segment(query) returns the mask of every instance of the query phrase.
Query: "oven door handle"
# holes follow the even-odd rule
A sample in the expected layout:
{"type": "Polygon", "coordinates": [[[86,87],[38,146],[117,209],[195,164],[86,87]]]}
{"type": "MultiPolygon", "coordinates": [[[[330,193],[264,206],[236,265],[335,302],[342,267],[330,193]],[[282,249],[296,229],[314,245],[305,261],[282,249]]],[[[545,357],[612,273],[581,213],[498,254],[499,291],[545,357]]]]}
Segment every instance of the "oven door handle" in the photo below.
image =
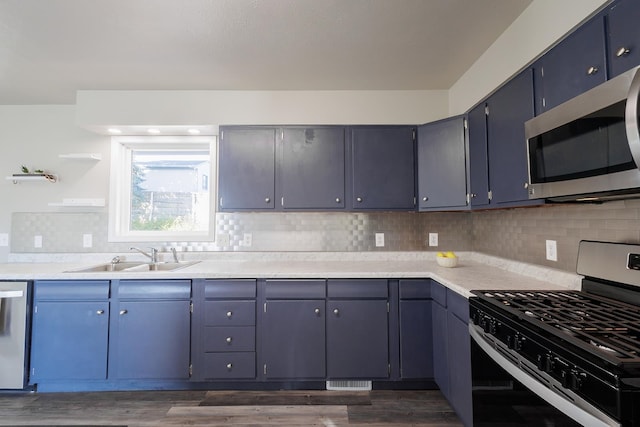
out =
{"type": "Polygon", "coordinates": [[[512,363],[491,346],[474,327],[473,323],[469,323],[469,330],[471,337],[486,354],[502,368],[514,378],[520,382],[534,393],[565,414],[583,425],[593,427],[620,427],[621,424],[594,408],[594,410],[598,414],[593,414],[575,405],[560,395],[555,393],[512,363]]]}

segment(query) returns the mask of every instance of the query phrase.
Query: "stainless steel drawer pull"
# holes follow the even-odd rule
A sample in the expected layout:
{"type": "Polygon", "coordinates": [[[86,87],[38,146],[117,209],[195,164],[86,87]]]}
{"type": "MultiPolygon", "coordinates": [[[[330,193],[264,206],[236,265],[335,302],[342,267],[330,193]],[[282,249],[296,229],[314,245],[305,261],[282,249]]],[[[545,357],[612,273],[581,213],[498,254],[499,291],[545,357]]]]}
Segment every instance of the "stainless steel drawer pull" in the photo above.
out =
{"type": "Polygon", "coordinates": [[[336,203],[340,203],[341,201],[341,199],[339,198],[337,198],[335,199],[336,203]]]}
{"type": "Polygon", "coordinates": [[[360,197],[357,197],[356,200],[356,201],[360,203],[364,200],[360,197]]]}
{"type": "Polygon", "coordinates": [[[335,315],[339,315],[339,311],[337,308],[333,310],[333,312],[335,315]]]}
{"type": "Polygon", "coordinates": [[[122,310],[120,310],[119,313],[121,315],[127,314],[128,312],[128,310],[124,309],[122,310]]]}
{"type": "Polygon", "coordinates": [[[270,203],[270,198],[268,197],[265,198],[265,203],[270,203]]]}
{"type": "Polygon", "coordinates": [[[596,74],[599,70],[598,67],[594,66],[592,66],[587,69],[587,75],[592,75],[596,74]]]}
{"type": "Polygon", "coordinates": [[[233,311],[229,311],[226,313],[226,317],[229,318],[231,318],[233,313],[231,312],[233,311]]]}
{"type": "Polygon", "coordinates": [[[230,370],[231,370],[233,365],[231,364],[233,363],[228,363],[226,366],[227,369],[230,370]]]}
{"type": "Polygon", "coordinates": [[[320,314],[320,309],[318,308],[317,307],[314,311],[315,314],[318,315],[320,314]]]}
{"type": "Polygon", "coordinates": [[[232,341],[232,337],[227,337],[226,340],[227,343],[231,343],[232,341]]]}
{"type": "Polygon", "coordinates": [[[103,310],[97,310],[96,313],[98,315],[102,315],[106,312],[103,310]]]}

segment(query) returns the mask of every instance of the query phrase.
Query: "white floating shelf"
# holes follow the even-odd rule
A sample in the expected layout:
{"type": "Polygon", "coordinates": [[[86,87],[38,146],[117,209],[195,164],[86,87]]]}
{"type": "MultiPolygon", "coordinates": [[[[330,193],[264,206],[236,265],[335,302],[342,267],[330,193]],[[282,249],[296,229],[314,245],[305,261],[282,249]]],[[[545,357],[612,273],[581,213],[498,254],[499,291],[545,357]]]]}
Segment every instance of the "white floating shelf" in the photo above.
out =
{"type": "Polygon", "coordinates": [[[59,154],[59,158],[67,159],[84,160],[93,160],[98,161],[102,160],[102,154],[100,153],[70,153],[66,154],[59,154]]]}
{"type": "Polygon", "coordinates": [[[66,198],[59,202],[54,202],[48,203],[49,206],[62,207],[105,207],[105,198],[66,198]]]}
{"type": "Polygon", "coordinates": [[[28,181],[49,182],[53,183],[57,182],[58,176],[54,174],[13,174],[15,175],[5,177],[6,180],[9,180],[16,184],[19,182],[28,181]]]}

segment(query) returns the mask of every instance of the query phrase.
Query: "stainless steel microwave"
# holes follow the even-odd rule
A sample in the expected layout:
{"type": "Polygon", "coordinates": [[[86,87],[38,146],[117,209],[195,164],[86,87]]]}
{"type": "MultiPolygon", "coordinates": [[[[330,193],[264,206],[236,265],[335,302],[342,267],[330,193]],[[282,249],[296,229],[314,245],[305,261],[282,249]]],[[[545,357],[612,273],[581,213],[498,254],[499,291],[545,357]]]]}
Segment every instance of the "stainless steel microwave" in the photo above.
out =
{"type": "Polygon", "coordinates": [[[557,201],[593,201],[619,198],[640,197],[640,144],[639,121],[640,67],[636,67],[526,122],[525,131],[527,146],[529,174],[528,190],[530,199],[544,198],[557,201]]]}

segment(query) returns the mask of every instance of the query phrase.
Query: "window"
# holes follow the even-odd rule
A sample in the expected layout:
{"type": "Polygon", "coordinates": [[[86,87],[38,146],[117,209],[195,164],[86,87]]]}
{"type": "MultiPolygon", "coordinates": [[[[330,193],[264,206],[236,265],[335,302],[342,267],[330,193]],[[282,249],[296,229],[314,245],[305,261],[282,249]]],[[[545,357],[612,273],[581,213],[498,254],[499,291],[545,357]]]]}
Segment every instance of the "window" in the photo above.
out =
{"type": "Polygon", "coordinates": [[[209,186],[209,177],[215,176],[214,141],[213,137],[116,137],[112,137],[110,208],[109,223],[109,241],[214,240],[212,220],[215,216],[213,186],[209,186]]]}

